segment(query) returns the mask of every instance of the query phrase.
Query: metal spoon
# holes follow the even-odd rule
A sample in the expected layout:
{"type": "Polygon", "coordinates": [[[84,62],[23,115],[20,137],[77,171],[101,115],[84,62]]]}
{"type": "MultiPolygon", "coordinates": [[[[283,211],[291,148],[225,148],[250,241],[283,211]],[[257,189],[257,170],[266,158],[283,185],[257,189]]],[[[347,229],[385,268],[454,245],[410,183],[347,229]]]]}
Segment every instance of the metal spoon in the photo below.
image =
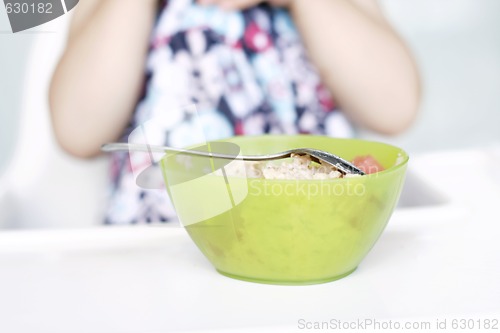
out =
{"type": "Polygon", "coordinates": [[[142,144],[118,143],[108,143],[101,146],[101,151],[105,152],[126,151],[137,151],[162,153],[169,152],[208,157],[234,160],[255,161],[265,161],[282,159],[291,157],[293,155],[309,155],[312,161],[319,163],[322,161],[332,166],[344,175],[347,174],[353,174],[364,175],[364,172],[351,163],[331,153],[315,149],[307,148],[302,148],[292,149],[272,154],[262,155],[237,155],[208,152],[196,150],[192,150],[162,146],[142,144]]]}

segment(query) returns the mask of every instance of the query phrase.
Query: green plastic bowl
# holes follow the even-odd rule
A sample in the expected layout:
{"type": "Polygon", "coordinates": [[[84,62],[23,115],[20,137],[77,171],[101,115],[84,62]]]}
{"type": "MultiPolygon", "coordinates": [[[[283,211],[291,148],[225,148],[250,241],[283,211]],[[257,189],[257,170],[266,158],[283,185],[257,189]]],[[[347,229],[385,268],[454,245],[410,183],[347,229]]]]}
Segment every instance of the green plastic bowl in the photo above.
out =
{"type": "Polygon", "coordinates": [[[298,135],[294,136],[281,136],[235,137],[224,141],[237,144],[241,149],[241,154],[267,154],[295,148],[309,147],[331,152],[348,160],[361,155],[372,155],[387,169],[378,173],[355,178],[320,180],[272,180],[229,177],[226,182],[220,174],[211,174],[180,185],[170,185],[172,179],[168,164],[163,160],[162,167],[170,196],[173,201],[180,219],[192,239],[201,251],[221,274],[238,279],[262,283],[295,285],[323,283],[339,279],[352,273],[374,245],[384,229],[397,203],[404,181],[409,156],[401,149],[387,144],[351,139],[338,139],[321,136],[298,135]]]}

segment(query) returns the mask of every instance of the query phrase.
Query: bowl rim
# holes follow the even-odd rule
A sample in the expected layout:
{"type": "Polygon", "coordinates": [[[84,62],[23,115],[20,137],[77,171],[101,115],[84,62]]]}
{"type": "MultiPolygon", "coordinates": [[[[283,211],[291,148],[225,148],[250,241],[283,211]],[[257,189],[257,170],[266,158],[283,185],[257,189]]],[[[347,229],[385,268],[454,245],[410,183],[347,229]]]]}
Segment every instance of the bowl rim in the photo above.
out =
{"type": "MultiPolygon", "coordinates": [[[[409,154],[403,149],[394,145],[374,140],[369,140],[354,138],[342,138],[332,137],[325,135],[303,134],[294,134],[290,135],[282,134],[275,135],[273,134],[269,135],[266,134],[262,135],[253,135],[235,136],[228,138],[218,140],[214,140],[211,142],[229,142],[237,144],[239,143],[233,141],[234,139],[239,140],[250,140],[253,138],[259,138],[263,137],[274,138],[299,137],[314,137],[330,139],[340,141],[353,141],[363,143],[372,143],[393,148],[399,150],[399,154],[404,158],[400,162],[382,171],[358,177],[342,178],[320,179],[274,179],[252,178],[247,178],[247,180],[252,181],[270,182],[283,183],[292,181],[295,182],[344,182],[365,179],[372,179],[382,175],[387,175],[397,171],[402,168],[406,167],[409,161],[409,154]]],[[[228,178],[238,178],[233,176],[228,176],[228,178]]]]}

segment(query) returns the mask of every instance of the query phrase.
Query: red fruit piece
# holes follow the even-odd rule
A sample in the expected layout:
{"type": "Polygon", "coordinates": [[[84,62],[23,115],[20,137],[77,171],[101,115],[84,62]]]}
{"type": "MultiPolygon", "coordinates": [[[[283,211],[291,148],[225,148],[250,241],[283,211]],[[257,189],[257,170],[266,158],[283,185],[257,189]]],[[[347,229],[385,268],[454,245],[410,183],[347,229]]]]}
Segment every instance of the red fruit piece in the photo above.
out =
{"type": "Polygon", "coordinates": [[[357,167],[367,174],[370,174],[382,171],[384,170],[384,168],[374,157],[370,155],[365,155],[367,156],[358,156],[353,159],[352,163],[357,167]]]}

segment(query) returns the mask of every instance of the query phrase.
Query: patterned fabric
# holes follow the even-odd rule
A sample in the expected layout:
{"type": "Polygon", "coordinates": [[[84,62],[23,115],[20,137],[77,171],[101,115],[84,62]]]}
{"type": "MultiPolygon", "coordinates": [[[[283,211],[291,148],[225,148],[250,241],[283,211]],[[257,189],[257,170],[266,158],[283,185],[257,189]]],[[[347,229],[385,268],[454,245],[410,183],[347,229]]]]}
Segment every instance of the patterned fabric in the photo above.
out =
{"type": "MultiPolygon", "coordinates": [[[[158,128],[156,136],[160,141],[155,143],[183,147],[198,143],[237,135],[286,134],[308,133],[342,137],[352,136],[352,129],[338,109],[307,57],[297,31],[287,11],[263,4],[241,12],[226,12],[215,7],[204,7],[196,5],[192,0],[169,0],[162,9],[153,32],[147,66],[147,74],[144,92],[124,137],[126,142],[131,131],[152,118],[158,128]],[[199,137],[183,107],[196,103],[199,120],[203,127],[203,136],[199,137]]],[[[137,186],[128,154],[114,154],[112,158],[111,177],[112,181],[111,198],[105,223],[114,224],[148,223],[175,219],[175,213],[165,190],[146,190],[137,186]]]]}

